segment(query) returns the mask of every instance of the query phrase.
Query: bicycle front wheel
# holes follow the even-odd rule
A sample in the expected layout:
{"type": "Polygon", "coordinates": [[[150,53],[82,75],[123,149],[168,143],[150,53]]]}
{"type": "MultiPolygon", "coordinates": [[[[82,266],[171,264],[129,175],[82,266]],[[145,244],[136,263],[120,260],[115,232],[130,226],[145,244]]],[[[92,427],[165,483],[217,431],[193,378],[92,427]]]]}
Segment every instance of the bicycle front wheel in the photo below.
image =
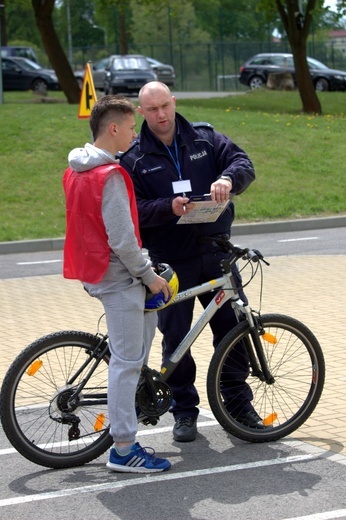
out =
{"type": "Polygon", "coordinates": [[[254,354],[254,361],[260,366],[247,322],[242,322],[229,332],[217,347],[211,361],[207,378],[207,388],[209,404],[217,420],[226,431],[243,440],[253,442],[264,442],[277,440],[292,433],[306,421],[316,407],[323,389],[325,374],[325,365],[322,350],[315,336],[305,325],[293,318],[283,315],[269,314],[261,317],[260,340],[263,348],[264,356],[272,378],[269,382],[264,381],[262,373],[256,369],[256,363],[250,361],[249,348],[254,354]],[[246,381],[250,388],[253,397],[251,404],[262,420],[265,427],[244,421],[244,404],[239,388],[244,392],[244,384],[238,385],[234,383],[239,377],[240,367],[249,366],[249,372],[246,381]]]}
{"type": "Polygon", "coordinates": [[[19,453],[29,460],[40,465],[53,468],[64,468],[82,465],[96,458],[106,451],[113,444],[109,431],[107,405],[107,384],[109,355],[108,350],[98,364],[97,357],[107,346],[106,341],[99,336],[77,331],[63,331],[40,338],[28,346],[13,362],[6,375],[1,389],[0,408],[2,426],[7,437],[19,453]],[[72,395],[86,376],[87,381],[73,406],[69,405],[72,395]]]}

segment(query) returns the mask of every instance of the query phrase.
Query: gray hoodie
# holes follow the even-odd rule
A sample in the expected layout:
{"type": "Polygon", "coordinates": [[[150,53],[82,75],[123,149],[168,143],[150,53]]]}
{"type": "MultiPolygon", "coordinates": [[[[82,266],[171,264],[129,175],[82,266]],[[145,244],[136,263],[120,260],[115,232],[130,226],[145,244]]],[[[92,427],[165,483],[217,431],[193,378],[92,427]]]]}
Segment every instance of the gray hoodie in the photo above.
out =
{"type": "MultiPolygon", "coordinates": [[[[114,169],[114,174],[109,175],[104,186],[102,202],[102,215],[108,237],[108,243],[111,249],[110,264],[102,280],[122,281],[128,278],[128,272],[135,278],[140,278],[145,285],[149,285],[155,280],[156,276],[151,267],[151,262],[145,258],[138,244],[131,215],[127,190],[123,176],[114,169]]],[[[81,174],[86,171],[101,165],[110,164],[119,162],[107,151],[88,143],[82,148],[75,148],[68,155],[69,166],[75,171],[81,174]]]]}

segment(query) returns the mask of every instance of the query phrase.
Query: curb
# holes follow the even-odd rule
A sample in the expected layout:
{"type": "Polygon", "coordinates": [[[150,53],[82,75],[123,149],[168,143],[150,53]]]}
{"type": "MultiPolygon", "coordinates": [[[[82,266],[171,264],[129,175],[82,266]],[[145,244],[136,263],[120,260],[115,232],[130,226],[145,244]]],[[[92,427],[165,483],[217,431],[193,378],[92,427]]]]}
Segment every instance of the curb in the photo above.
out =
{"type": "Polygon", "coordinates": [[[320,218],[315,218],[295,220],[275,221],[269,222],[242,224],[236,224],[232,226],[232,236],[242,235],[270,233],[296,231],[300,231],[331,228],[346,227],[346,215],[341,216],[335,216],[320,218]]]}
{"type": "MultiPolygon", "coordinates": [[[[296,220],[279,221],[256,223],[233,224],[232,228],[232,236],[272,233],[309,230],[342,227],[346,227],[346,215],[344,216],[336,216],[321,218],[316,218],[296,220]]],[[[26,240],[22,241],[4,242],[0,243],[0,254],[5,254],[28,253],[50,251],[62,251],[64,243],[64,238],[51,239],[26,240]]]]}

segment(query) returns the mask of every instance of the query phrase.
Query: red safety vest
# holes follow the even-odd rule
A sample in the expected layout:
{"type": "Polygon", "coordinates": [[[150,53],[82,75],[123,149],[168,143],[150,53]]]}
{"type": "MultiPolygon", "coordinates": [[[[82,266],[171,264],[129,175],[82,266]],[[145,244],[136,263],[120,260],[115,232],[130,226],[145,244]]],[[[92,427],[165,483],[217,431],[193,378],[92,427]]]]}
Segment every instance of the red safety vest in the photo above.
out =
{"type": "Polygon", "coordinates": [[[63,179],[63,183],[66,199],[66,234],[64,248],[64,257],[63,274],[65,278],[76,279],[89,283],[99,283],[108,268],[111,250],[108,244],[108,238],[102,216],[102,198],[103,188],[108,175],[113,171],[123,176],[127,189],[131,214],[137,239],[140,247],[142,245],[139,232],[138,213],[132,180],[126,171],[119,164],[110,164],[97,167],[82,173],[75,172],[71,167],[66,170],[63,179]]]}

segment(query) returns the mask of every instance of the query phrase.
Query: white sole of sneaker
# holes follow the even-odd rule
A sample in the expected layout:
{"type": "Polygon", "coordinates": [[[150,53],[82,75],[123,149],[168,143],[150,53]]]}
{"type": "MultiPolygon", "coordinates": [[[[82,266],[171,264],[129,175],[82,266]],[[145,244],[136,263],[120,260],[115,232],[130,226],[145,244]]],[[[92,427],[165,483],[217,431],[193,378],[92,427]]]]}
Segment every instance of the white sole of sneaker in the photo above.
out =
{"type": "Polygon", "coordinates": [[[111,470],[116,472],[131,473],[152,473],[161,472],[169,469],[172,466],[170,466],[166,468],[154,468],[152,469],[139,466],[140,467],[134,467],[116,464],[109,462],[106,463],[107,468],[111,470]]]}

